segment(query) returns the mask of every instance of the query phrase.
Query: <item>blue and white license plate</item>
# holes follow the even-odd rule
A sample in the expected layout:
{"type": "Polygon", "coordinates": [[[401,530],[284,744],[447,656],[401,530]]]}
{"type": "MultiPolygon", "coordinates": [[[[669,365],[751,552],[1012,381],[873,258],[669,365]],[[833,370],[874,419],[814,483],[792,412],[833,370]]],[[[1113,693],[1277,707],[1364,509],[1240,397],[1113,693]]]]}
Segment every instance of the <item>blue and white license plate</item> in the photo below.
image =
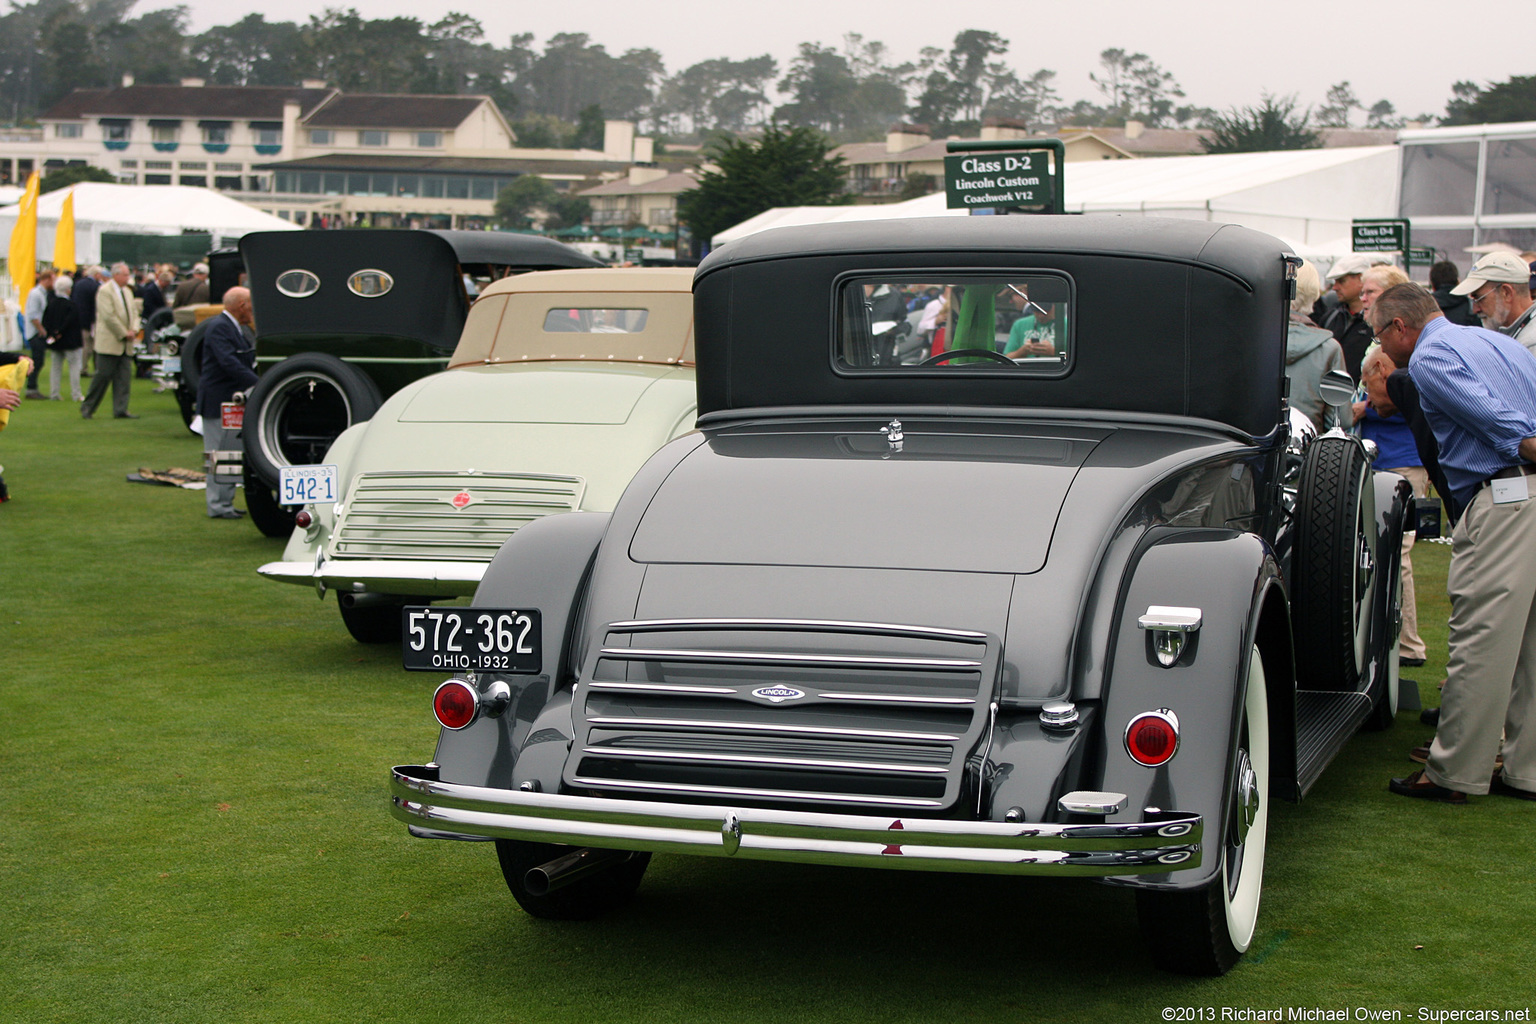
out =
{"type": "Polygon", "coordinates": [[[279,503],[286,505],[335,503],[338,499],[338,467],[333,465],[280,466],[279,475],[279,503]]]}
{"type": "Polygon", "coordinates": [[[161,363],[161,372],[168,375],[181,372],[181,358],[179,355],[163,356],[161,363]]]}
{"type": "Polygon", "coordinates": [[[404,669],[423,671],[464,671],[538,674],[542,669],[541,615],[538,609],[501,609],[497,608],[408,606],[402,609],[402,656],[404,669]]]}

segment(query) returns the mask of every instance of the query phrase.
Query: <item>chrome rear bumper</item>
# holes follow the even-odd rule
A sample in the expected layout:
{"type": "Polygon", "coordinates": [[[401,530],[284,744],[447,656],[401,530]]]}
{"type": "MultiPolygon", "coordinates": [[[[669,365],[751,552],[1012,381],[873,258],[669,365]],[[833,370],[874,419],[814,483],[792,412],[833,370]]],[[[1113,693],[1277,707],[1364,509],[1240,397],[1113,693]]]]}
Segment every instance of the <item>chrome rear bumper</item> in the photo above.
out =
{"type": "Polygon", "coordinates": [[[329,559],[321,562],[318,567],[312,562],[271,562],[258,567],[257,572],[268,579],[314,587],[318,581],[328,589],[355,590],[358,583],[367,591],[438,597],[473,596],[488,563],[476,561],[458,561],[329,559]]]}
{"type": "Polygon", "coordinates": [[[421,837],[469,839],[503,838],[597,847],[897,869],[1069,876],[1115,876],[1183,870],[1200,865],[1203,822],[1197,814],[1144,823],[1036,824],[863,816],[713,805],[692,805],[524,792],[441,782],[434,766],[396,766],[391,774],[391,813],[421,837]]]}

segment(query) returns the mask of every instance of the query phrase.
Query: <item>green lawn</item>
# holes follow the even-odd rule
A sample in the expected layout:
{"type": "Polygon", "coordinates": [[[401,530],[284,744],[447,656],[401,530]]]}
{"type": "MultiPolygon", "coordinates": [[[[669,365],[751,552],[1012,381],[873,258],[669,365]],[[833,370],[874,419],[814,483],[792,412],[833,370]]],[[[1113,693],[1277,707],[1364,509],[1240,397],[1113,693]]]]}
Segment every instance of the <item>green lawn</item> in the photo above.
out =
{"type": "MultiPolygon", "coordinates": [[[[282,550],[247,523],[206,519],[201,493],[123,482],[136,467],[200,466],[200,444],[181,427],[172,399],[136,382],[137,421],[81,420],[73,403],[26,402],[0,437],[0,459],[16,500],[0,507],[0,772],[0,1019],[22,1021],[908,1021],[1160,1021],[1162,1006],[1392,1008],[1528,1007],[1536,990],[1536,805],[1491,797],[1458,809],[1389,796],[1386,778],[1412,769],[1405,752],[1429,735],[1407,711],[1389,734],[1357,736],[1304,803],[1275,807],[1263,908],[1253,952],[1225,979],[1192,982],[1156,973],[1139,944],[1130,893],[1086,883],[847,870],[657,856],[635,907],[608,922],[568,925],[528,919],[508,896],[489,845],[414,840],[386,812],[387,767],[430,758],[436,732],[428,703],[438,676],[402,672],[395,649],[359,647],[345,634],[331,598],[259,580],[253,569],[282,550]]],[[[1413,672],[1432,701],[1443,667],[1447,548],[1423,544],[1415,551],[1430,665],[1413,672]]]]}

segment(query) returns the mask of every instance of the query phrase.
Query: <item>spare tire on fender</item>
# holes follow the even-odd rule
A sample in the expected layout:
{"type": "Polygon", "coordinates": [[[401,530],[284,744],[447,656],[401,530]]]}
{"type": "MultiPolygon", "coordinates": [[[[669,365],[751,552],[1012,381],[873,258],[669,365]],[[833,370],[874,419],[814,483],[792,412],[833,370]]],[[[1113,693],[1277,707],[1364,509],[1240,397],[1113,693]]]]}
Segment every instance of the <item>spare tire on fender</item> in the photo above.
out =
{"type": "Polygon", "coordinates": [[[370,419],[383,402],[378,387],[368,376],[333,355],[311,352],[293,355],[263,372],[247,398],[242,433],[246,465],[258,479],[275,489],[282,465],[307,465],[321,462],[332,442],[349,426],[370,419]]]}
{"type": "Polygon", "coordinates": [[[1357,691],[1367,662],[1374,594],[1372,583],[1379,559],[1371,466],[1360,443],[1350,436],[1323,436],[1307,447],[1298,488],[1291,580],[1291,604],[1298,685],[1303,689],[1357,691]]]}

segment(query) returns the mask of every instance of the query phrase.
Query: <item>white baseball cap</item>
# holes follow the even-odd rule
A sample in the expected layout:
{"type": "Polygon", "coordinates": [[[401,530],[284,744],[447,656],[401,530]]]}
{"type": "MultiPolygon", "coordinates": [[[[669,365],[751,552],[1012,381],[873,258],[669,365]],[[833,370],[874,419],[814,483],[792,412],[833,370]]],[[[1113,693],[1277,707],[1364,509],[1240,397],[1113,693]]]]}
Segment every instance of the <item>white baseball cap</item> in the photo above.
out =
{"type": "Polygon", "coordinates": [[[1359,253],[1351,253],[1340,258],[1333,265],[1326,276],[1327,282],[1332,282],[1342,277],[1353,274],[1362,274],[1372,266],[1371,260],[1367,255],[1359,253]]]}
{"type": "Polygon", "coordinates": [[[1530,267],[1516,253],[1502,251],[1485,254],[1478,259],[1466,278],[1451,290],[1451,294],[1457,296],[1469,295],[1486,283],[1499,284],[1506,283],[1528,285],[1532,274],[1530,267]]]}

